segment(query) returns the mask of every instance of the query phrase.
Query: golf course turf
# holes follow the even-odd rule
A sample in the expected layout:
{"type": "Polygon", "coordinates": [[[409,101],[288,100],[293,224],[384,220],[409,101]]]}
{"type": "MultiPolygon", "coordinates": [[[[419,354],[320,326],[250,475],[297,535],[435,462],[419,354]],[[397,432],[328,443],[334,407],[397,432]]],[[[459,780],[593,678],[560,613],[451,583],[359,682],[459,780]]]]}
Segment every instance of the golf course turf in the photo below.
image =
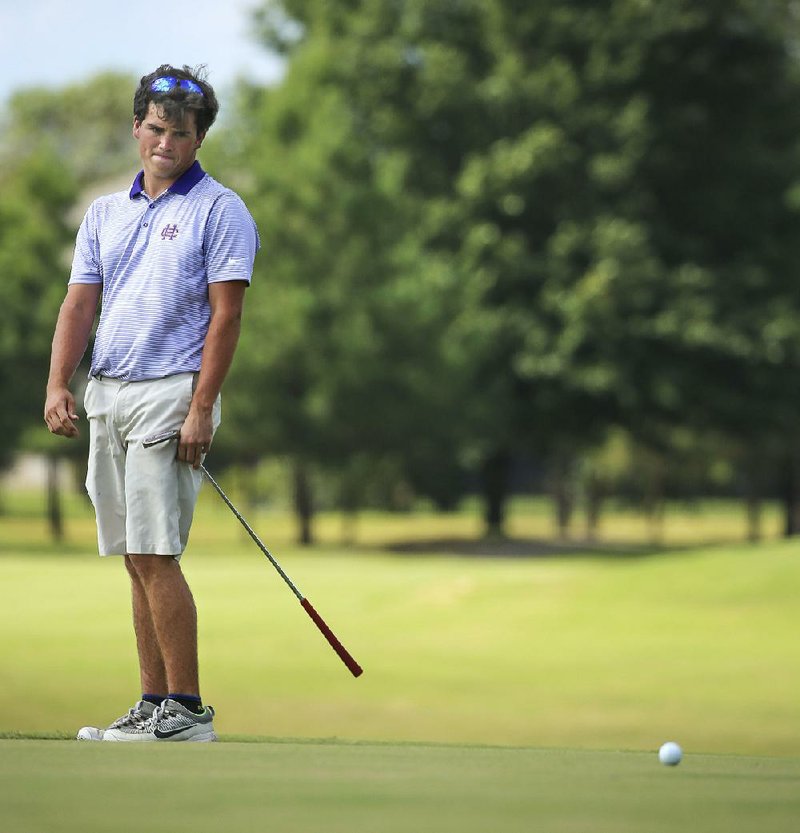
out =
{"type": "Polygon", "coordinates": [[[795,829],[800,813],[800,759],[688,754],[680,767],[662,767],[655,753],[404,744],[354,744],[301,741],[200,744],[117,745],[71,741],[0,740],[0,828],[29,833],[138,833],[143,830],[195,833],[272,830],[282,833],[406,833],[413,830],[446,833],[549,831],[613,831],[617,833],[743,831],[785,833],[795,829]]]}
{"type": "MultiPolygon", "coordinates": [[[[91,520],[79,514],[67,520],[72,537],[62,549],[45,541],[29,518],[0,523],[0,831],[35,833],[266,831],[270,833],[540,831],[792,833],[800,820],[800,671],[796,643],[800,559],[795,542],[718,543],[658,551],[514,555],[511,542],[497,556],[388,552],[378,546],[297,548],[262,518],[253,522],[366,671],[355,681],[254,546],[213,504],[202,513],[184,562],[199,608],[202,682],[206,700],[217,708],[218,744],[96,744],[69,740],[81,725],[106,725],[134,702],[137,678],[124,569],[119,561],[94,556],[91,520]],[[680,742],[686,756],[678,767],[661,766],[656,750],[666,739],[680,742]]],[[[365,526],[365,539],[380,532],[365,526]]]]}

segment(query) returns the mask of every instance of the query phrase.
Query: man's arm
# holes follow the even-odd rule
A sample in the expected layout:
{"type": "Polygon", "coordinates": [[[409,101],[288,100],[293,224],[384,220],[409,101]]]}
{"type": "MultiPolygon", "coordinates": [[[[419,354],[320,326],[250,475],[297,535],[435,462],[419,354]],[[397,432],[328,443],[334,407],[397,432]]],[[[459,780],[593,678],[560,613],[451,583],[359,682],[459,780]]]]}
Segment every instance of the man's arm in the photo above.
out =
{"type": "Polygon", "coordinates": [[[51,433],[72,438],[78,436],[79,432],[75,424],[77,417],[74,398],[69,389],[69,384],[86,349],[94,320],[102,288],[102,284],[74,284],[69,287],[58,317],[52,344],[50,371],[48,379],[44,418],[51,433]]]}
{"type": "Polygon", "coordinates": [[[196,468],[200,466],[203,453],[207,452],[210,447],[213,433],[212,409],[232,362],[239,336],[246,282],[236,280],[209,284],[209,298],[211,309],[211,318],[202,354],[201,367],[189,412],[180,432],[178,459],[191,464],[196,468]]]}

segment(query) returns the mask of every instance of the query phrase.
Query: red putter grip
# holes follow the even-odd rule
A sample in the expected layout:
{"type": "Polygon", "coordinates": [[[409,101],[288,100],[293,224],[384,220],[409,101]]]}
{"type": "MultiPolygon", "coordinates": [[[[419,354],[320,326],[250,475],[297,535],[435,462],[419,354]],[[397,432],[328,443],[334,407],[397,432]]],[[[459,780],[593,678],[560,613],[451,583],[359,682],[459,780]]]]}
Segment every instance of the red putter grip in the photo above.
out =
{"type": "Polygon", "coordinates": [[[356,678],[364,672],[360,666],[339,641],[318,613],[307,599],[303,598],[300,603],[350,671],[356,678]]]}

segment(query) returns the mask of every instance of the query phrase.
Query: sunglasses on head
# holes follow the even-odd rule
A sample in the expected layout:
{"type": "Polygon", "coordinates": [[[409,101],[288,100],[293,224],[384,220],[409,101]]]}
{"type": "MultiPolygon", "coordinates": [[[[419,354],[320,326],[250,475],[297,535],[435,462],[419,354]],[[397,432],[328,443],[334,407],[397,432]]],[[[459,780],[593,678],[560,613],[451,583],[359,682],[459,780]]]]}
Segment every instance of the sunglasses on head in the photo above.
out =
{"type": "Polygon", "coordinates": [[[162,76],[154,80],[150,85],[150,91],[158,93],[167,93],[172,91],[176,87],[187,92],[204,95],[202,88],[195,82],[189,79],[180,79],[173,76],[162,76]]]}

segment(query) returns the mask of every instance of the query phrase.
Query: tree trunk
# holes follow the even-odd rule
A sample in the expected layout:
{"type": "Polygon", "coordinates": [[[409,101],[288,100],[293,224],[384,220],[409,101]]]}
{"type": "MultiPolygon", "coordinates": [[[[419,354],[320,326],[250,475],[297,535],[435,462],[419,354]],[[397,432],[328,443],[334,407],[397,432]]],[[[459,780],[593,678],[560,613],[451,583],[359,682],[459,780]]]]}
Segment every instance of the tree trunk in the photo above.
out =
{"type": "Polygon", "coordinates": [[[782,500],[784,508],[784,536],[790,537],[800,533],[800,463],[797,452],[792,448],[788,451],[784,469],[784,474],[782,492],[782,500]]]}
{"type": "Polygon", "coordinates": [[[47,513],[51,536],[55,542],[61,542],[64,536],[62,502],[59,484],[59,465],[60,461],[58,457],[48,455],[47,460],[47,513]]]}
{"type": "Polygon", "coordinates": [[[557,533],[560,540],[565,540],[568,536],[574,508],[574,495],[569,460],[565,456],[559,455],[555,460],[552,471],[552,495],[555,505],[557,533]]]}
{"type": "Polygon", "coordinates": [[[744,498],[747,522],[747,540],[752,543],[756,543],[762,539],[762,488],[763,478],[759,476],[760,470],[757,459],[753,459],[745,470],[745,494],[744,498]]]}
{"type": "Polygon", "coordinates": [[[769,490],[774,473],[761,448],[756,443],[745,458],[743,469],[745,492],[744,496],[747,522],[747,538],[750,543],[760,542],[763,534],[762,523],[762,513],[764,494],[769,490]]]}
{"type": "Polygon", "coordinates": [[[294,502],[295,510],[298,521],[299,533],[298,540],[301,545],[307,546],[313,543],[312,523],[313,515],[313,506],[312,491],[307,464],[300,460],[295,460],[294,467],[294,502]]]}
{"type": "Polygon", "coordinates": [[[751,493],[746,497],[747,513],[747,533],[748,541],[752,543],[756,543],[760,541],[762,536],[761,521],[761,499],[757,494],[751,493]]]}
{"type": "Polygon", "coordinates": [[[236,467],[238,475],[239,487],[243,496],[243,500],[249,511],[254,513],[258,508],[258,493],[256,481],[256,474],[258,461],[254,459],[250,459],[243,462],[236,467]]]}
{"type": "Polygon", "coordinates": [[[483,483],[485,502],[485,510],[486,532],[487,537],[504,537],[505,506],[508,495],[508,478],[510,466],[510,455],[504,451],[498,451],[486,459],[483,466],[483,483]]]}
{"type": "Polygon", "coordinates": [[[603,490],[598,478],[594,476],[590,475],[587,483],[586,492],[586,530],[587,540],[593,542],[597,541],[598,533],[599,521],[604,497],[603,490]]]}

